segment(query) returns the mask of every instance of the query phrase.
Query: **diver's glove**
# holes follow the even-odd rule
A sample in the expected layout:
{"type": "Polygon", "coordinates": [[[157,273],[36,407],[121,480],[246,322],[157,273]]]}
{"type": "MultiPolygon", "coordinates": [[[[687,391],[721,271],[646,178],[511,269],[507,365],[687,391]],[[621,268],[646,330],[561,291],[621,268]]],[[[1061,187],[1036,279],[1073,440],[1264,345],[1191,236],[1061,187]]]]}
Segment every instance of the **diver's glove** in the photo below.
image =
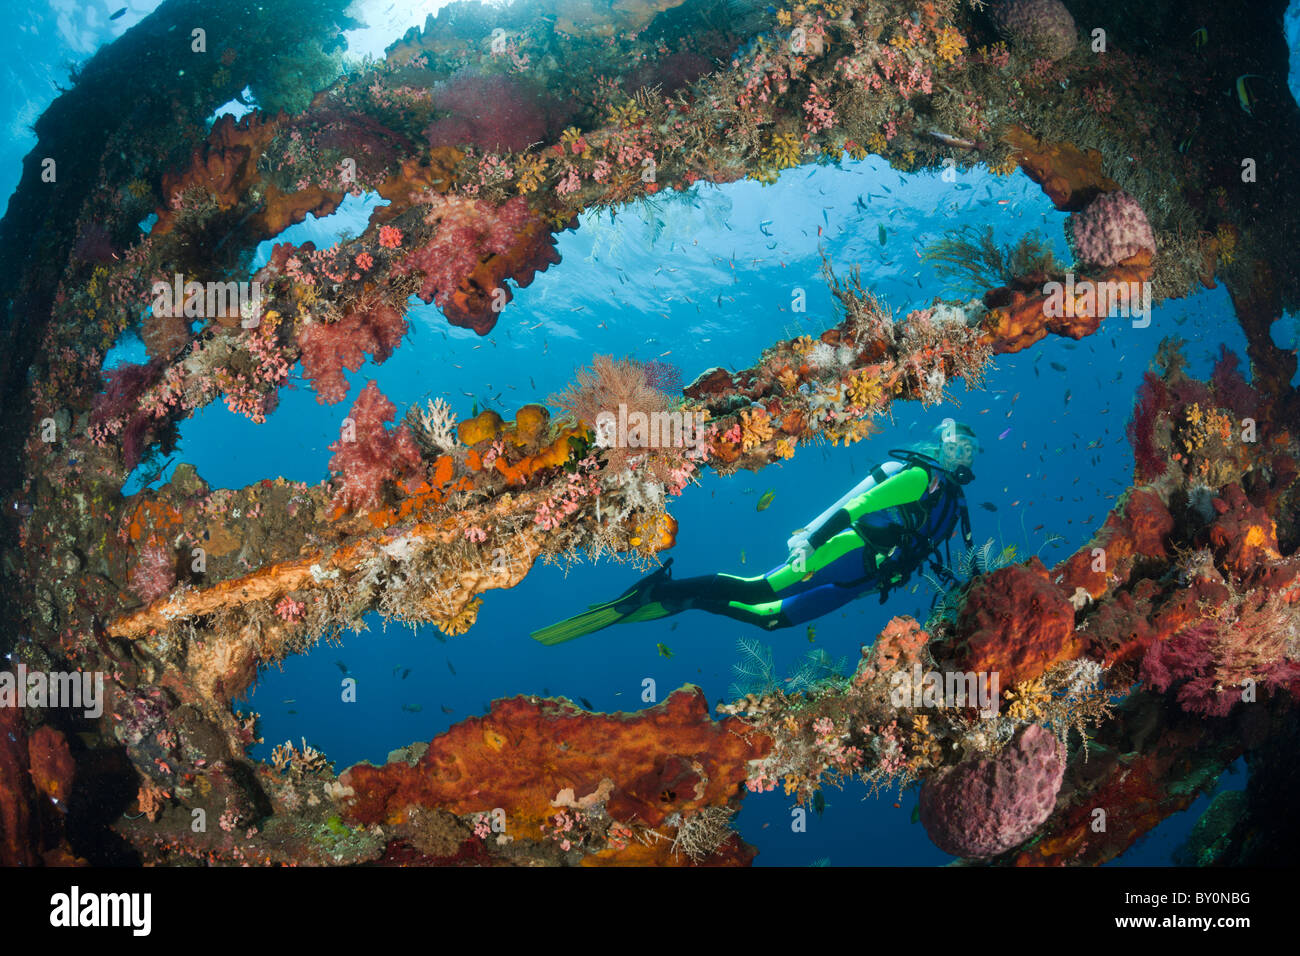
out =
{"type": "Polygon", "coordinates": [[[793,567],[797,565],[805,569],[815,549],[809,539],[805,530],[801,530],[792,536],[787,543],[789,554],[787,564],[793,567]]]}

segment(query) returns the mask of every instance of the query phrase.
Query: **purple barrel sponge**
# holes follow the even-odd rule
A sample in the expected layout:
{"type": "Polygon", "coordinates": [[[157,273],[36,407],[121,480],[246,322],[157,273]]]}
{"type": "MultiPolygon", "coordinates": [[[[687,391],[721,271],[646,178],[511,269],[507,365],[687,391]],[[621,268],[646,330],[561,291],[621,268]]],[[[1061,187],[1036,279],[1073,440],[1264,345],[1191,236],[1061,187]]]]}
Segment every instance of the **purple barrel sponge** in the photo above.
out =
{"type": "Polygon", "coordinates": [[[1129,194],[1122,190],[1099,195],[1083,211],[1072,216],[1071,223],[1074,251],[1079,262],[1104,267],[1111,267],[1144,249],[1154,254],[1156,247],[1154,233],[1140,204],[1129,194]]]}
{"type": "Polygon", "coordinates": [[[948,854],[969,859],[987,859],[1023,843],[1051,814],[1066,766],[1056,737],[1039,725],[1030,724],[1021,729],[1007,746],[995,756],[973,756],[925,781],[919,796],[920,819],[933,843],[948,854]]]}
{"type": "Polygon", "coordinates": [[[1073,17],[1060,0],[998,0],[990,8],[989,15],[994,26],[1004,39],[1025,44],[1052,60],[1058,60],[1069,54],[1077,44],[1077,29],[1073,17]]]}

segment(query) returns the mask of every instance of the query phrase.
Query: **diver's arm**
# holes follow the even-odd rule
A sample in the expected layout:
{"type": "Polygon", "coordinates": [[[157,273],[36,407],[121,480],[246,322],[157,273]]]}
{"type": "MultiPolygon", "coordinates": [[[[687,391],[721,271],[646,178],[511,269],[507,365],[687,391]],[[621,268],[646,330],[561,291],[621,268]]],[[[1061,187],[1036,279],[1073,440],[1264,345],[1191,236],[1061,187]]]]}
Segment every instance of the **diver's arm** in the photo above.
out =
{"type": "Polygon", "coordinates": [[[819,547],[837,534],[849,527],[863,515],[890,507],[914,502],[920,499],[929,485],[930,477],[924,467],[910,466],[861,492],[837,510],[808,536],[808,541],[813,548],[819,547]]]}
{"type": "Polygon", "coordinates": [[[835,514],[872,487],[876,482],[876,477],[868,473],[866,477],[806,526],[795,533],[788,542],[789,547],[794,550],[797,541],[805,542],[835,514]]]}

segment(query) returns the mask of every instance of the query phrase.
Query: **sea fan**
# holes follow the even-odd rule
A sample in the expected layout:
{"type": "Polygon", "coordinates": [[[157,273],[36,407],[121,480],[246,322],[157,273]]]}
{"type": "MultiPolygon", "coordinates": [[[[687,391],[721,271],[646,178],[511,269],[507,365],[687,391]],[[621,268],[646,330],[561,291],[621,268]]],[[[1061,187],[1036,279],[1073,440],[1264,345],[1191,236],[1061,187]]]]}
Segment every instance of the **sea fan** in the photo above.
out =
{"type": "Polygon", "coordinates": [[[790,692],[810,690],[830,680],[841,678],[848,668],[847,658],[834,659],[824,650],[819,648],[807,652],[795,673],[786,681],[790,692]]]}
{"type": "Polygon", "coordinates": [[[1023,236],[1014,244],[998,246],[991,226],[981,232],[968,225],[948,232],[922,252],[922,260],[934,265],[936,273],[952,287],[961,290],[964,295],[981,295],[988,290],[1009,285],[1016,278],[1038,273],[1051,273],[1058,268],[1050,247],[1044,245],[1038,231],[1032,231],[1023,236]]]}
{"type": "Polygon", "coordinates": [[[1217,405],[1231,409],[1240,417],[1248,417],[1258,413],[1258,396],[1241,374],[1239,358],[1225,346],[1220,345],[1220,354],[1214,366],[1211,378],[1217,405]]]}
{"type": "Polygon", "coordinates": [[[732,666],[736,679],[728,692],[733,699],[743,698],[751,694],[760,696],[776,691],[775,669],[772,648],[756,640],[748,640],[743,637],[737,640],[737,649],[741,655],[741,660],[732,666]]]}
{"type": "MultiPolygon", "coordinates": [[[[578,384],[548,399],[578,421],[593,429],[602,413],[621,416],[621,405],[628,416],[640,412],[649,417],[672,408],[671,399],[652,384],[645,365],[632,359],[615,360],[612,356],[596,355],[591,367],[578,370],[576,377],[578,384]]],[[[643,453],[644,448],[624,448],[616,441],[606,452],[606,461],[609,472],[615,474],[629,466],[632,459],[643,453]]]]}

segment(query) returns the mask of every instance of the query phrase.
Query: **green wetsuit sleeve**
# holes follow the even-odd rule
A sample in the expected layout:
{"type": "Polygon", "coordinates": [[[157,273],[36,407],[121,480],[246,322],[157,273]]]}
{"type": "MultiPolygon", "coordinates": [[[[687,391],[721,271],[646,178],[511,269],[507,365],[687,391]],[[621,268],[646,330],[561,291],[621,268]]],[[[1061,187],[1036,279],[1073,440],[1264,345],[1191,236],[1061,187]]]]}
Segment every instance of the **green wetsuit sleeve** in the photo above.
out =
{"type": "Polygon", "coordinates": [[[866,514],[903,504],[908,504],[918,501],[923,495],[929,485],[930,477],[924,468],[913,466],[898,473],[849,502],[844,509],[848,514],[851,523],[866,514]]]}
{"type": "Polygon", "coordinates": [[[850,501],[819,528],[809,540],[814,548],[819,547],[850,526],[865,514],[904,504],[912,503],[920,499],[928,487],[930,479],[925,469],[918,466],[911,466],[879,483],[850,501]]]}

